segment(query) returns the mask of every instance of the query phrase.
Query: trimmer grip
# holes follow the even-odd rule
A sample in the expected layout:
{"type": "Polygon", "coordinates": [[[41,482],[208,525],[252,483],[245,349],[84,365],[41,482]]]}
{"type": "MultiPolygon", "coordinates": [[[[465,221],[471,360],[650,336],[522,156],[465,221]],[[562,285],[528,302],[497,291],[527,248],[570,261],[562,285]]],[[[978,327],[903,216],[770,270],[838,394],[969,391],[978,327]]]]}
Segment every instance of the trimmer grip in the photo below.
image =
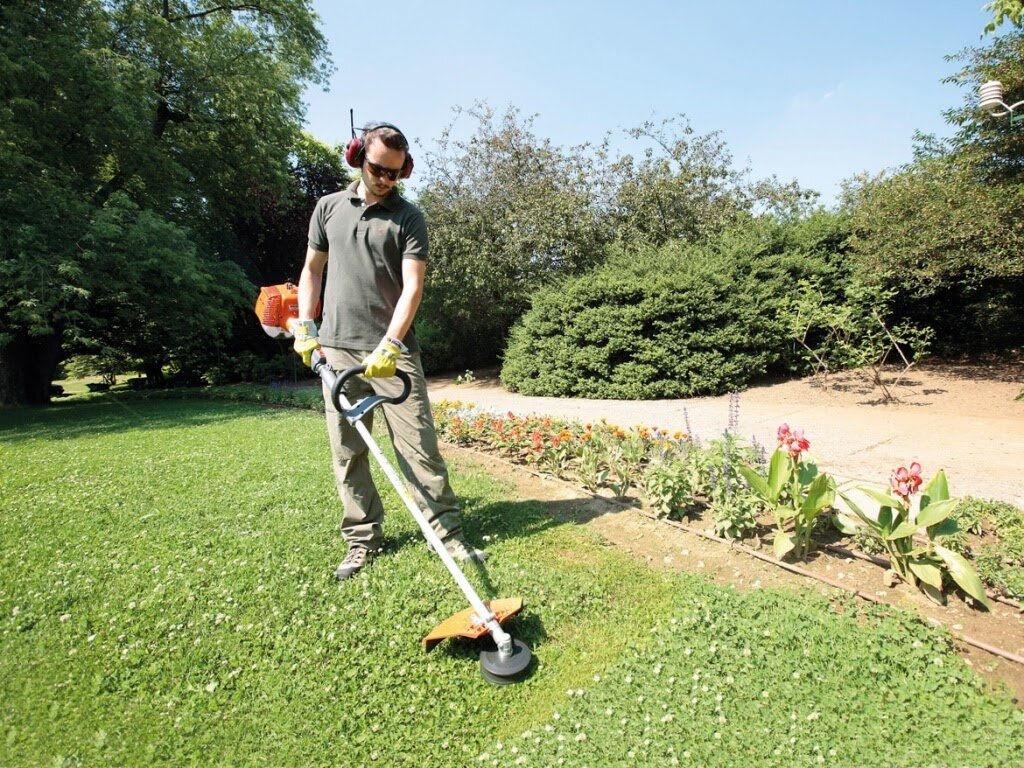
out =
{"type": "MultiPolygon", "coordinates": [[[[400,370],[396,370],[395,375],[402,381],[403,387],[402,391],[398,396],[390,397],[379,395],[374,395],[362,402],[372,401],[368,408],[359,409],[361,414],[381,403],[399,404],[405,401],[411,392],[412,383],[408,374],[400,370]]],[[[346,381],[353,376],[365,373],[366,366],[361,365],[347,369],[337,376],[331,387],[332,402],[337,410],[344,413],[345,410],[340,402],[340,396],[346,381]]],[[[326,381],[325,373],[320,373],[321,377],[326,381]]]]}

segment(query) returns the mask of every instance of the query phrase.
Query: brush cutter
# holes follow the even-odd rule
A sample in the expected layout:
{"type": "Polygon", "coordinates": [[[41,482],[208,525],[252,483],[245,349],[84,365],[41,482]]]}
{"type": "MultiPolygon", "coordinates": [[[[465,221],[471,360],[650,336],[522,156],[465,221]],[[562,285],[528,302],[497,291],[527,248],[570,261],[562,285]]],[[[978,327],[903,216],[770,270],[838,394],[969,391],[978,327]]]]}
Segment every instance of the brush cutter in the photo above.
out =
{"type": "MultiPolygon", "coordinates": [[[[486,601],[481,599],[409,493],[397,472],[390,464],[362,421],[364,416],[380,405],[401,403],[408,397],[412,383],[407,373],[399,370],[396,374],[403,384],[402,392],[395,398],[372,394],[351,405],[344,392],[344,385],[351,378],[364,372],[365,366],[349,368],[339,374],[329,366],[320,351],[315,350],[311,359],[311,368],[329,388],[334,407],[358,432],[413,517],[433,551],[438,555],[469,602],[470,607],[444,620],[423,639],[424,649],[429,650],[446,638],[460,636],[481,641],[480,661],[482,677],[492,684],[507,684],[525,678],[533,656],[528,646],[505,631],[501,623],[519,612],[524,604],[520,598],[501,599],[486,601]]],[[[287,284],[262,288],[255,310],[265,331],[274,338],[288,338],[292,336],[291,323],[297,319],[297,291],[295,285],[287,284]]]]}

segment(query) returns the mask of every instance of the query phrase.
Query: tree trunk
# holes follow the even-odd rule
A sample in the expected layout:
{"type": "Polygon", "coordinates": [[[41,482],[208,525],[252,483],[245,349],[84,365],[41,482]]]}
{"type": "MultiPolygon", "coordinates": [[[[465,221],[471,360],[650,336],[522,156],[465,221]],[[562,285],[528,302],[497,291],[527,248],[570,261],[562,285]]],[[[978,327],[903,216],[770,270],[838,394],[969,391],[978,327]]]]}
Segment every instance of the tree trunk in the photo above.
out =
{"type": "Polygon", "coordinates": [[[149,388],[162,388],[166,383],[163,371],[163,362],[157,361],[147,359],[143,363],[143,370],[146,380],[146,386],[149,388]]]}
{"type": "Polygon", "coordinates": [[[0,406],[19,405],[42,405],[50,402],[52,384],[60,357],[62,330],[50,335],[33,337],[23,332],[16,333],[11,341],[0,348],[0,406]]]}

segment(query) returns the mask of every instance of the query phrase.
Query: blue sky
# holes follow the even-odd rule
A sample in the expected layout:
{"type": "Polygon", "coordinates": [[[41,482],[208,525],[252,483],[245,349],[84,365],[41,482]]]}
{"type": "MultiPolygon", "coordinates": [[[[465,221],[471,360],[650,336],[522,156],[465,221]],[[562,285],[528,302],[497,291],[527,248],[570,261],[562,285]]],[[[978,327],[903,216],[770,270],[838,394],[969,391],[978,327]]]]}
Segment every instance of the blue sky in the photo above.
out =
{"type": "MultiPolygon", "coordinates": [[[[313,0],[336,67],[329,91],[307,91],[307,130],[331,145],[349,140],[349,108],[355,108],[356,123],[385,119],[404,129],[419,164],[454,118],[454,109],[485,100],[500,114],[510,105],[535,118],[534,133],[564,147],[601,140],[609,131],[618,150],[631,151],[621,130],[684,112],[698,132],[719,131],[738,167],[749,167],[754,178],[773,176],[819,191],[825,204],[835,202],[841,180],[863,171],[876,172],[911,160],[914,131],[950,136],[941,111],[964,102],[965,89],[940,81],[959,67],[943,57],[983,43],[979,35],[988,19],[983,0],[839,0],[659,2],[654,1],[474,2],[455,0],[392,0],[379,4],[313,0]]],[[[464,117],[453,128],[470,132],[474,124],[464,117]]]]}

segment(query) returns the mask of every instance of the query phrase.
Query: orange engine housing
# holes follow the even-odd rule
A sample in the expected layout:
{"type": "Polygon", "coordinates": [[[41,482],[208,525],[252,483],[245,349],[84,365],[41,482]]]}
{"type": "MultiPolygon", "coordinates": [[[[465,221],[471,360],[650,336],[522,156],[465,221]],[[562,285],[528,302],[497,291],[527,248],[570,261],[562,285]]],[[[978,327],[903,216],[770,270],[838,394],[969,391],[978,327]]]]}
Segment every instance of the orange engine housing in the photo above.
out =
{"type": "MultiPolygon", "coordinates": [[[[298,287],[290,281],[282,284],[262,287],[255,305],[255,312],[265,332],[273,338],[288,338],[293,335],[290,326],[291,321],[298,318],[298,287]]],[[[321,307],[318,302],[315,314],[319,315],[321,307]]]]}
{"type": "Polygon", "coordinates": [[[289,320],[298,318],[298,295],[297,286],[289,282],[278,285],[262,287],[255,306],[255,312],[265,332],[273,338],[286,338],[292,335],[289,326],[289,320]]]}

